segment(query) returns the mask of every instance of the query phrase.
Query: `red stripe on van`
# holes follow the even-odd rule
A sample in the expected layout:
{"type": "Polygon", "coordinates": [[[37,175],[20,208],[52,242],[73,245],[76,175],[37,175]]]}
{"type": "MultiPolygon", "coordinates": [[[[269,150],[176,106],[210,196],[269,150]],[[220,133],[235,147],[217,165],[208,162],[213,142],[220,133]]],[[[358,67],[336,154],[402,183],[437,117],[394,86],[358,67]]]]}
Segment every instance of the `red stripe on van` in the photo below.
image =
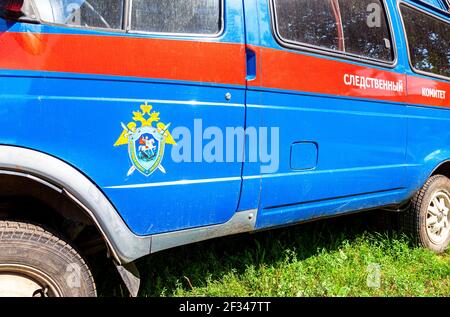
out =
{"type": "Polygon", "coordinates": [[[440,81],[413,76],[408,76],[408,104],[419,104],[435,106],[444,107],[450,108],[450,83],[447,83],[440,81]]]}
{"type": "Polygon", "coordinates": [[[111,75],[150,78],[168,79],[225,84],[245,85],[245,47],[241,44],[236,44],[190,41],[104,36],[56,34],[20,33],[6,32],[0,35],[0,68],[7,69],[45,71],[91,74],[111,75]]]}
{"type": "MultiPolygon", "coordinates": [[[[245,49],[243,44],[122,37],[83,35],[24,33],[5,32],[0,34],[0,68],[6,69],[48,71],[87,74],[108,75],[177,80],[223,84],[245,85],[245,49]]],[[[252,47],[262,64],[255,80],[249,82],[250,86],[343,96],[375,99],[445,107],[450,107],[450,84],[408,75],[408,84],[404,75],[389,71],[297,53],[262,47],[252,47]],[[403,83],[403,92],[349,84],[347,75],[361,78],[403,83]],[[439,98],[441,91],[445,91],[445,99],[439,98]],[[406,97],[407,87],[410,95],[406,97]]]]}
{"type": "Polygon", "coordinates": [[[406,95],[406,76],[395,72],[385,71],[374,68],[360,66],[344,62],[315,57],[303,54],[267,48],[254,49],[259,53],[262,63],[260,81],[251,82],[250,85],[278,89],[309,92],[314,93],[378,99],[396,102],[404,102],[406,95]],[[375,85],[374,79],[378,81],[398,82],[402,82],[403,86],[403,92],[346,84],[351,78],[369,78],[371,85],[375,85]]]}

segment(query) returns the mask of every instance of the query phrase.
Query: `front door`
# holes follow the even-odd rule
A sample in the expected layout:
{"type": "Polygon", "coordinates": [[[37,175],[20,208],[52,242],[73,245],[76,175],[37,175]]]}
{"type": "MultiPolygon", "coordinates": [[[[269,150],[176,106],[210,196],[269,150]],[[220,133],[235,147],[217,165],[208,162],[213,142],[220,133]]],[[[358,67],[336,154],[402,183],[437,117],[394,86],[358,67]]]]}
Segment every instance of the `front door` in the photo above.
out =
{"type": "Polygon", "coordinates": [[[244,126],[246,75],[243,0],[201,0],[183,1],[161,0],[95,0],[83,1],[47,0],[34,2],[42,24],[17,24],[12,31],[2,35],[2,41],[9,41],[4,56],[0,61],[2,68],[36,71],[40,81],[38,86],[30,87],[30,95],[39,99],[39,108],[30,107],[36,111],[30,124],[52,136],[52,144],[33,144],[32,140],[24,142],[27,146],[51,152],[77,167],[94,180],[110,199],[132,231],[139,235],[147,235],[223,223],[231,219],[237,210],[241,187],[242,159],[227,159],[226,153],[240,153],[241,140],[236,139],[228,148],[224,136],[227,128],[244,126]],[[47,118],[61,118],[58,122],[47,118]]]}
{"type": "Polygon", "coordinates": [[[239,159],[230,160],[229,152],[239,153],[241,140],[236,139],[227,145],[226,134],[227,128],[243,127],[245,112],[245,51],[243,5],[241,0],[175,1],[132,1],[130,29],[153,34],[134,35],[130,34],[125,37],[136,42],[134,50],[144,69],[148,69],[151,76],[148,83],[138,82],[126,85],[135,92],[132,97],[143,102],[131,102],[115,109],[115,116],[122,118],[114,123],[117,132],[133,134],[126,145],[117,147],[114,153],[114,162],[117,166],[105,190],[121,212],[126,221],[137,234],[146,235],[224,223],[236,213],[240,196],[242,163],[239,159]],[[155,122],[150,124],[154,115],[155,122]],[[123,121],[132,118],[137,120],[123,121]]]}

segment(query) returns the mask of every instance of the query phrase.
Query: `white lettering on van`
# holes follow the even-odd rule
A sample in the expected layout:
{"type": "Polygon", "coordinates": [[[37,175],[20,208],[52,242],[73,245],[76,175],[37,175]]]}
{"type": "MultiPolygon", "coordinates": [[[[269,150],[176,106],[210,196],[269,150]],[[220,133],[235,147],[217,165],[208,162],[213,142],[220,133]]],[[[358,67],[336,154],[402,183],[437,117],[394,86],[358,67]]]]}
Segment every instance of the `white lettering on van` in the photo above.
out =
{"type": "Polygon", "coordinates": [[[445,90],[441,90],[430,88],[422,88],[422,96],[430,98],[445,100],[446,98],[446,92],[445,90]]]}
{"type": "Polygon", "coordinates": [[[344,74],[344,81],[345,85],[357,87],[364,90],[369,89],[373,89],[389,91],[404,93],[404,84],[402,80],[394,81],[369,77],[355,75],[349,74],[344,74]]]}

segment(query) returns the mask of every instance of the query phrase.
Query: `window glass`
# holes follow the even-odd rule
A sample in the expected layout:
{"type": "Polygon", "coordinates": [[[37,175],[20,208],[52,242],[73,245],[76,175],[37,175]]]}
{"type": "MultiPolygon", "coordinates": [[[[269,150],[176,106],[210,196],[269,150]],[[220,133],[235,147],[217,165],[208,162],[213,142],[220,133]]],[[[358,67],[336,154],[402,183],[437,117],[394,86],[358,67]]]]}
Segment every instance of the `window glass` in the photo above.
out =
{"type": "Polygon", "coordinates": [[[207,34],[218,34],[221,28],[221,0],[133,0],[131,12],[131,30],[161,33],[207,34]]]}
{"type": "Polygon", "coordinates": [[[409,46],[411,62],[413,67],[418,70],[448,77],[450,78],[450,24],[421,12],[406,6],[402,6],[401,10],[404,20],[405,28],[409,46]]]}
{"type": "Polygon", "coordinates": [[[394,57],[386,12],[380,0],[273,0],[278,34],[285,41],[317,46],[323,48],[353,54],[372,59],[387,61],[392,61],[394,57]]]}
{"type": "Polygon", "coordinates": [[[339,46],[338,29],[332,4],[330,0],[275,0],[274,3],[278,30],[279,34],[283,40],[312,45],[334,50],[338,50],[339,46]]]}
{"type": "Polygon", "coordinates": [[[120,29],[122,28],[122,15],[124,4],[124,0],[35,0],[34,2],[38,11],[40,18],[45,22],[74,26],[99,28],[120,29]]]}
{"type": "Polygon", "coordinates": [[[373,59],[385,61],[392,61],[394,58],[392,43],[388,26],[387,17],[382,4],[380,0],[340,0],[339,3],[343,24],[343,30],[345,42],[345,52],[373,59]]]}

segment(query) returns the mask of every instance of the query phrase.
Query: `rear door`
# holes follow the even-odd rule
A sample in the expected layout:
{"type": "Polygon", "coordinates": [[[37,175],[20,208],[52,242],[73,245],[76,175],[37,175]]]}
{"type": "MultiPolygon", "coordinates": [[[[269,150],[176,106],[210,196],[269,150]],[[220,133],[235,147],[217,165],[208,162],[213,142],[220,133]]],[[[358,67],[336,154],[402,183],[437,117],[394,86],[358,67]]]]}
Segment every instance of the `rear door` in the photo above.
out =
{"type": "Polygon", "coordinates": [[[411,1],[402,2],[399,6],[403,21],[405,36],[405,54],[409,60],[407,69],[408,83],[408,113],[409,117],[408,148],[409,173],[411,190],[415,190],[422,186],[433,170],[450,156],[449,142],[450,138],[450,39],[450,7],[430,0],[429,3],[436,7],[421,5],[411,1]]]}
{"type": "MultiPolygon", "coordinates": [[[[249,84],[247,119],[248,125],[257,125],[265,127],[279,127],[279,148],[267,147],[279,152],[279,168],[260,173],[262,178],[260,209],[257,227],[267,227],[397,202],[405,198],[405,161],[407,120],[405,116],[405,105],[406,83],[403,64],[398,61],[396,44],[397,32],[389,17],[395,9],[395,1],[365,0],[295,0],[257,1],[261,29],[259,41],[254,41],[260,67],[257,79],[249,84]]],[[[244,170],[244,183],[251,182],[252,177],[244,170]]]]}

